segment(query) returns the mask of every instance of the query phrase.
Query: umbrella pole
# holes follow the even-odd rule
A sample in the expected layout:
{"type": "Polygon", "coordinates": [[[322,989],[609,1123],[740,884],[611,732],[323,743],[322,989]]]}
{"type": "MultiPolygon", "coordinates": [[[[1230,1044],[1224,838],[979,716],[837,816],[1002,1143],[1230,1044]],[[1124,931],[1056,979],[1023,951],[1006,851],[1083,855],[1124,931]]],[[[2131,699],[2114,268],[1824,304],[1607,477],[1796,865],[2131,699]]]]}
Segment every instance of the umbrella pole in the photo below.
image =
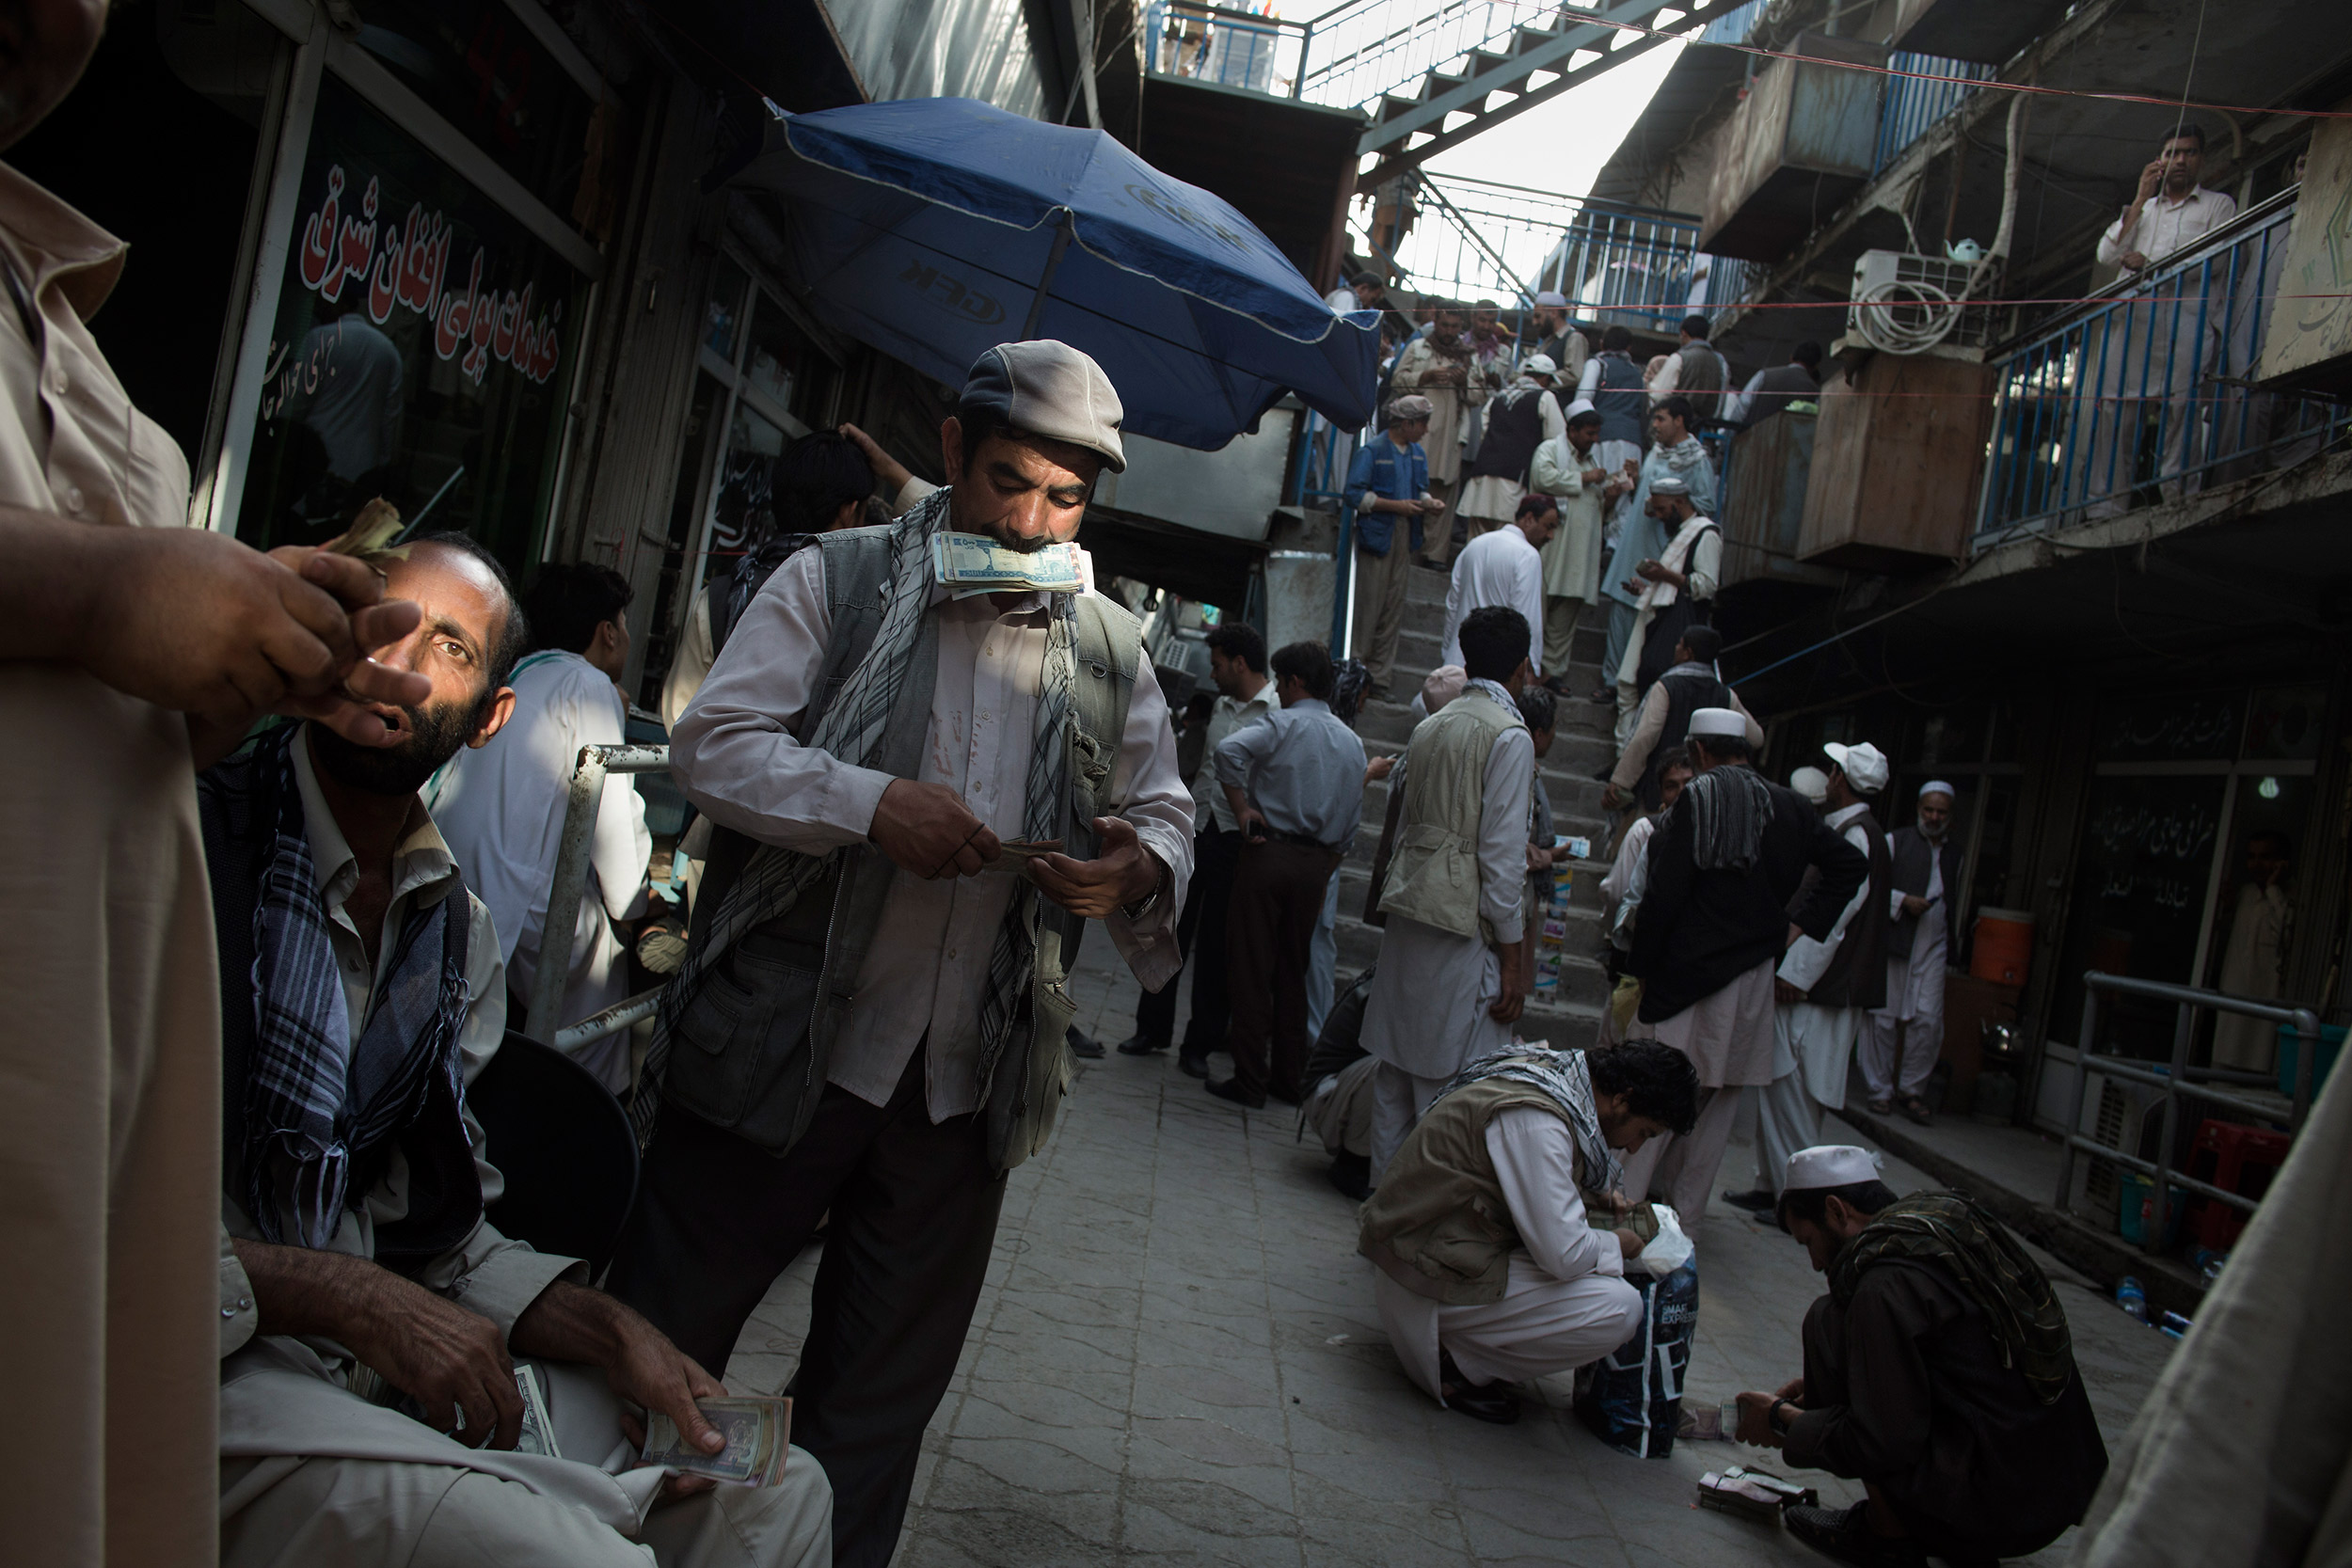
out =
{"type": "Polygon", "coordinates": [[[1039,326],[1050,286],[1073,234],[1074,219],[1071,209],[1064,207],[1057,210],[1059,221],[1052,246],[1021,333],[1022,341],[1037,340],[1039,326]]]}

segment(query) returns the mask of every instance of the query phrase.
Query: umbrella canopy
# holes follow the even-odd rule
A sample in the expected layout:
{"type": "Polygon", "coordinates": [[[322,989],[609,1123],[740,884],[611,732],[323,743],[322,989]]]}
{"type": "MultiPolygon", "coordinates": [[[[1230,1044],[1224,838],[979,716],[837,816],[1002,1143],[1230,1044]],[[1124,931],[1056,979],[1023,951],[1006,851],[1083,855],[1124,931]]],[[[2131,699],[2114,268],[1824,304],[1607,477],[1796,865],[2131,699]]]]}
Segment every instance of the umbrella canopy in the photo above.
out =
{"type": "Polygon", "coordinates": [[[1375,395],[1379,341],[1376,311],[1338,315],[1258,228],[1216,196],[1160,173],[1103,132],[1042,124],[968,99],[918,99],[857,105],[802,115],[777,114],[755,157],[728,182],[783,195],[793,210],[788,240],[799,273],[835,326],[952,386],[983,351],[1006,341],[1053,337],[1089,353],[1103,367],[1123,401],[1127,432],[1210,451],[1246,431],[1288,389],[1345,429],[1368,423],[1375,395]]]}

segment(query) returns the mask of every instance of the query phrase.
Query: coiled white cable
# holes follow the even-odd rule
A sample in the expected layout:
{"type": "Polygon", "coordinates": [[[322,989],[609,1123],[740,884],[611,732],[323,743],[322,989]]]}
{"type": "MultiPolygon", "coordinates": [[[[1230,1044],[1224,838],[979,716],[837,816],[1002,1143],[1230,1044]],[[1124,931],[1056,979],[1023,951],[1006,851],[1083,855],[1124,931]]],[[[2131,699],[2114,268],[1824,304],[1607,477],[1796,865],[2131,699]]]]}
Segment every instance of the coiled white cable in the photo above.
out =
{"type": "Polygon", "coordinates": [[[1872,286],[1855,300],[1861,333],[1878,350],[1896,355],[1915,355],[1941,342],[1958,325],[1963,308],[1944,289],[1918,279],[1893,279],[1872,286]],[[1908,325],[1898,319],[1901,303],[1916,307],[1926,312],[1919,322],[1908,325]]]}

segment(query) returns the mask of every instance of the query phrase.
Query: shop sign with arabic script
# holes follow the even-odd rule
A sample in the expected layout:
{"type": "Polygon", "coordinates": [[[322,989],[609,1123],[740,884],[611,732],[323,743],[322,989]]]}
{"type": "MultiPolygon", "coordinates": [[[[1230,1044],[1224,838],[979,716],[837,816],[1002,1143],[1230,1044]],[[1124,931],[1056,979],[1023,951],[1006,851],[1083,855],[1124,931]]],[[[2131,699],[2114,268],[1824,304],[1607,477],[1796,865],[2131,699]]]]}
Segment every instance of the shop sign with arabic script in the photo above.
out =
{"type": "Polygon", "coordinates": [[[477,245],[462,282],[453,281],[450,268],[454,229],[442,212],[413,203],[404,222],[378,221],[379,183],[371,175],[352,214],[342,210],[347,177],[339,163],[329,168],[326,199],[305,221],[296,261],[302,282],[329,304],[337,302],[344,289],[363,290],[369,318],[380,326],[400,305],[427,318],[435,353],[445,361],[463,353],[458,368],[479,386],[493,359],[508,364],[536,385],[548,382],[559,364],[562,301],[533,316],[532,284],[517,292],[481,287],[487,251],[477,245]]]}

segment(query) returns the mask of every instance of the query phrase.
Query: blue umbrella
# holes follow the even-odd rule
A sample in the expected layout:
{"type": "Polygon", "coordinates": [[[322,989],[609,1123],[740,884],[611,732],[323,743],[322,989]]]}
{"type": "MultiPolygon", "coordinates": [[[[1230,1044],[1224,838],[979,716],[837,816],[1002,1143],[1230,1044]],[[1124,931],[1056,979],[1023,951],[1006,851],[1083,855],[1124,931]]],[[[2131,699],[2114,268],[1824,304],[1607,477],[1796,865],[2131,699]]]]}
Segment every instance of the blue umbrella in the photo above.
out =
{"type": "Polygon", "coordinates": [[[1039,123],[968,99],[916,99],[775,117],[755,157],[729,182],[778,193],[790,202],[789,244],[800,277],[824,307],[830,324],[952,386],[985,349],[1010,340],[1053,337],[1086,351],[1101,364],[1122,398],[1127,431],[1199,449],[1218,450],[1289,390],[1343,428],[1360,428],[1373,411],[1379,344],[1376,311],[1338,315],[1261,230],[1219,198],[1160,173],[1103,132],[1039,123]]]}

